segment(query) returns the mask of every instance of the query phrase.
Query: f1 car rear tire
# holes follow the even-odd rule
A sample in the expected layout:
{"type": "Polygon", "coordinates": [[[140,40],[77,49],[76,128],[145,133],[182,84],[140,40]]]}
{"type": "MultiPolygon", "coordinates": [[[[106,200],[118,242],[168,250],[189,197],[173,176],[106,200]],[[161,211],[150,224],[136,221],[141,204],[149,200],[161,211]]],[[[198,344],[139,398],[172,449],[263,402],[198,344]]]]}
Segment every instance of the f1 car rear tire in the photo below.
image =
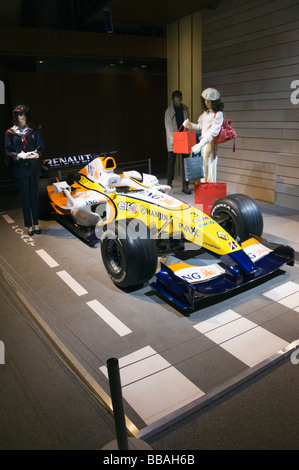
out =
{"type": "Polygon", "coordinates": [[[136,219],[131,219],[122,220],[108,226],[101,238],[101,252],[103,262],[108,274],[116,286],[124,289],[143,285],[146,282],[153,276],[156,270],[158,261],[155,241],[150,236],[150,232],[144,223],[136,219]]]}
{"type": "Polygon", "coordinates": [[[211,210],[211,218],[213,218],[238,242],[242,242],[250,237],[250,235],[254,235],[261,236],[263,231],[263,218],[260,209],[256,203],[251,197],[241,194],[234,194],[232,195],[226,196],[219,199],[215,202],[211,210]]]}

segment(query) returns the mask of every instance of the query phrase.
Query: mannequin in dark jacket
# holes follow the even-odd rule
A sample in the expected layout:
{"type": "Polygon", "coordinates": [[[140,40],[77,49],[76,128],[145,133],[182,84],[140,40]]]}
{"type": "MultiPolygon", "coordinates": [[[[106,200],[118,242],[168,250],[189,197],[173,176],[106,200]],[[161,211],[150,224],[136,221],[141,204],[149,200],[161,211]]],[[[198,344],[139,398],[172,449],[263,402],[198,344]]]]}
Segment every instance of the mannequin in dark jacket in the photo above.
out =
{"type": "Polygon", "coordinates": [[[7,159],[12,170],[17,183],[21,198],[24,222],[30,236],[36,233],[40,235],[41,231],[38,225],[38,199],[39,167],[39,158],[42,154],[44,147],[41,137],[37,129],[29,127],[29,109],[24,105],[18,105],[13,111],[13,121],[14,125],[5,132],[5,150],[7,159]]]}

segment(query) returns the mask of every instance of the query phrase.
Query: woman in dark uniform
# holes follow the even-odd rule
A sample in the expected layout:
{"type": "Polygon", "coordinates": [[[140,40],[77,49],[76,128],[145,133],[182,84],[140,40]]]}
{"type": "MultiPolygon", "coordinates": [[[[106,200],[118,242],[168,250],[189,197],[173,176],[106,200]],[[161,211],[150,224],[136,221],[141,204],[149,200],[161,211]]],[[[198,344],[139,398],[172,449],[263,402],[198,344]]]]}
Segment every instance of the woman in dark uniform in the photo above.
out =
{"type": "Polygon", "coordinates": [[[25,227],[27,227],[29,235],[40,234],[41,231],[38,225],[38,195],[39,173],[40,168],[39,163],[39,157],[43,154],[44,146],[41,137],[37,129],[29,127],[30,116],[29,115],[29,109],[24,105],[18,105],[13,111],[13,126],[6,131],[5,136],[5,148],[6,156],[13,171],[18,187],[20,193],[25,227]]]}

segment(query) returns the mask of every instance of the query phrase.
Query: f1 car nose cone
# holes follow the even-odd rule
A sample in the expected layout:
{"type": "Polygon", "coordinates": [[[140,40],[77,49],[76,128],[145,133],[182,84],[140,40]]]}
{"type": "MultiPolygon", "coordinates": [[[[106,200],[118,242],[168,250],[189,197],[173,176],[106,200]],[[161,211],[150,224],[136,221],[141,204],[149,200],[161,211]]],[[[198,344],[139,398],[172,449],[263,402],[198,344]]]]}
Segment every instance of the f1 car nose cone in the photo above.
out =
{"type": "Polygon", "coordinates": [[[256,268],[254,264],[246,253],[242,250],[238,250],[229,254],[230,257],[236,262],[238,266],[236,267],[243,273],[255,275],[253,274],[256,272],[256,268]]]}

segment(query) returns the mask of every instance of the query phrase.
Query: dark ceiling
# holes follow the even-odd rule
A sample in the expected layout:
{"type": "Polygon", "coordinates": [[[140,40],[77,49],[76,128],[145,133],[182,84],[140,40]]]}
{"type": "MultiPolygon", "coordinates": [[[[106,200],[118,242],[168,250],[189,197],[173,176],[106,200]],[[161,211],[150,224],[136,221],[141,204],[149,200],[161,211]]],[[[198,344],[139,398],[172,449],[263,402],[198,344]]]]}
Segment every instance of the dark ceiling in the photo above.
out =
{"type": "Polygon", "coordinates": [[[37,27],[53,29],[69,29],[83,31],[91,31],[106,32],[110,22],[112,26],[112,32],[122,34],[154,35],[159,36],[165,35],[166,26],[173,21],[205,8],[216,8],[220,0],[183,0],[179,1],[167,0],[153,0],[149,2],[144,0],[38,0],[11,0],[0,2],[0,25],[11,26],[37,27]]]}
{"type": "MultiPolygon", "coordinates": [[[[167,25],[179,19],[206,8],[211,9],[216,9],[221,0],[183,0],[179,1],[169,0],[66,0],[9,0],[0,2],[0,26],[32,28],[39,28],[51,30],[66,30],[117,34],[124,35],[146,36],[167,38],[167,25]]],[[[83,62],[86,71],[98,71],[98,66],[114,66],[114,74],[128,67],[131,71],[144,66],[137,60],[128,61],[121,65],[113,60],[112,64],[109,58],[98,58],[94,61],[89,61],[83,57],[75,60],[57,57],[47,58],[23,54],[0,53],[2,66],[7,66],[15,70],[60,71],[74,72],[82,69],[83,62]]],[[[166,73],[166,61],[153,60],[148,62],[142,73],[166,73]]]]}
{"type": "Polygon", "coordinates": [[[151,0],[150,2],[139,0],[113,0],[107,3],[107,0],[97,1],[92,0],[87,2],[81,2],[83,6],[79,18],[79,27],[105,27],[105,16],[109,18],[109,13],[113,24],[114,31],[119,31],[123,33],[137,33],[163,35],[167,24],[207,7],[212,8],[217,4],[211,0],[184,0],[180,1],[166,0],[151,0]]]}

